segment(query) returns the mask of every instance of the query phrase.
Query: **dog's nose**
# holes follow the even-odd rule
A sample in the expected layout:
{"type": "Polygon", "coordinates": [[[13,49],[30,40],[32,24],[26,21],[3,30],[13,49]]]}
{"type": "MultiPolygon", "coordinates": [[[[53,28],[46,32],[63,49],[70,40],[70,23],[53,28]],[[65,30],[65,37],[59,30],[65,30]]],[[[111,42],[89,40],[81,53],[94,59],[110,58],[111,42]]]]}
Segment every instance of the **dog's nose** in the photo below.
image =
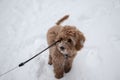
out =
{"type": "Polygon", "coordinates": [[[64,54],[64,56],[67,60],[68,57],[68,54],[64,54]]]}
{"type": "Polygon", "coordinates": [[[62,50],[66,49],[62,46],[59,48],[62,50]]]}
{"type": "Polygon", "coordinates": [[[68,54],[65,54],[66,57],[68,57],[68,54]]]}

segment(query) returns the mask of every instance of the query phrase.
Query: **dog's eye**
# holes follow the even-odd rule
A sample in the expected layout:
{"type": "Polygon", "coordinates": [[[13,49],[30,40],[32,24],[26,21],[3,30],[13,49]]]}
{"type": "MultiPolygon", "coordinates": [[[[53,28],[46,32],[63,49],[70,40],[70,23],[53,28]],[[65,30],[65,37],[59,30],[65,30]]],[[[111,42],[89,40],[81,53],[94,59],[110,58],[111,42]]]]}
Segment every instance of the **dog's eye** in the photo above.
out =
{"type": "Polygon", "coordinates": [[[71,43],[73,41],[70,39],[68,39],[68,42],[71,43]]]}

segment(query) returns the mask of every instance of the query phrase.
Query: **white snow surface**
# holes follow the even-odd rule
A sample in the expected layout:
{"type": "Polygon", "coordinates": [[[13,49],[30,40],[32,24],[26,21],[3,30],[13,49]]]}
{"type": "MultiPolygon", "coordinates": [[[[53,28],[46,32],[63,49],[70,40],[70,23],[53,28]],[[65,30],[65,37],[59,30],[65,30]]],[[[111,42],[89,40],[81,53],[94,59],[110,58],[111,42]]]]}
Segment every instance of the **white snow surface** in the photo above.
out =
{"type": "MultiPolygon", "coordinates": [[[[59,79],[62,80],[120,80],[120,25],[120,0],[0,0],[0,74],[1,74],[12,68],[16,66],[20,63],[28,59],[36,54],[48,46],[47,44],[46,37],[47,30],[54,25],[56,21],[68,13],[71,17],[62,24],[64,25],[75,25],[79,30],[83,32],[86,38],[86,40],[84,48],[80,51],[78,53],[74,61],[72,69],[69,73],[65,74],[63,78],[59,79]]],[[[22,67],[15,70],[1,77],[0,76],[0,80],[56,80],[55,76],[54,78],[53,67],[49,65],[48,64],[48,54],[49,54],[48,50],[43,53],[22,67]]]]}

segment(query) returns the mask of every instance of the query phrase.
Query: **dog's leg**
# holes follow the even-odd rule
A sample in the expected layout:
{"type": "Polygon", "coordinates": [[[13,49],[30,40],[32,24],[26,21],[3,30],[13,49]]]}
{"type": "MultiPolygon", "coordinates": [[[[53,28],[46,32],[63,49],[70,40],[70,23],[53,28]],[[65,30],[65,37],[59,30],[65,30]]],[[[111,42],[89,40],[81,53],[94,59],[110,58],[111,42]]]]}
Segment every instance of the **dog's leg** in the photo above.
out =
{"type": "Polygon", "coordinates": [[[71,70],[72,66],[72,64],[73,60],[66,60],[65,62],[64,69],[65,73],[67,73],[71,70]]]}
{"type": "Polygon", "coordinates": [[[52,65],[52,55],[51,57],[53,50],[52,52],[52,48],[50,48],[49,51],[49,59],[48,64],[51,65],[52,65]]]}
{"type": "Polygon", "coordinates": [[[58,79],[62,78],[64,75],[64,69],[63,62],[59,60],[53,60],[53,65],[54,69],[55,77],[58,79]]]}
{"type": "Polygon", "coordinates": [[[55,76],[58,79],[62,78],[64,76],[64,68],[62,66],[59,66],[57,64],[54,64],[54,73],[55,73],[55,76]],[[56,65],[57,65],[57,66],[56,65]]]}
{"type": "Polygon", "coordinates": [[[50,54],[49,55],[49,59],[48,64],[51,65],[52,65],[52,58],[50,54]]]}

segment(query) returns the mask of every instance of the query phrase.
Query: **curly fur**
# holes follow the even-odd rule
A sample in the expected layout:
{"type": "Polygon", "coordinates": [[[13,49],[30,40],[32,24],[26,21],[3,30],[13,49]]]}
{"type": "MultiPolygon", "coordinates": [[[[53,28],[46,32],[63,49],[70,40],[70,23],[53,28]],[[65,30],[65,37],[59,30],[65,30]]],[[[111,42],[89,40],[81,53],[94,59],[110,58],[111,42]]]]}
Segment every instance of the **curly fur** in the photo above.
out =
{"type": "Polygon", "coordinates": [[[48,45],[49,45],[58,40],[62,40],[55,45],[49,49],[49,60],[48,64],[52,65],[53,64],[54,69],[55,77],[58,78],[58,79],[63,77],[64,75],[64,73],[68,73],[71,69],[72,67],[72,63],[77,53],[77,51],[79,51],[83,46],[84,41],[85,43],[85,38],[83,34],[74,26],[67,25],[63,26],[60,25],[61,21],[62,22],[70,16],[68,15],[65,16],[56,23],[56,25],[49,29],[47,33],[47,39],[48,45]],[[65,55],[67,55],[67,58],[65,58],[65,55]]]}

